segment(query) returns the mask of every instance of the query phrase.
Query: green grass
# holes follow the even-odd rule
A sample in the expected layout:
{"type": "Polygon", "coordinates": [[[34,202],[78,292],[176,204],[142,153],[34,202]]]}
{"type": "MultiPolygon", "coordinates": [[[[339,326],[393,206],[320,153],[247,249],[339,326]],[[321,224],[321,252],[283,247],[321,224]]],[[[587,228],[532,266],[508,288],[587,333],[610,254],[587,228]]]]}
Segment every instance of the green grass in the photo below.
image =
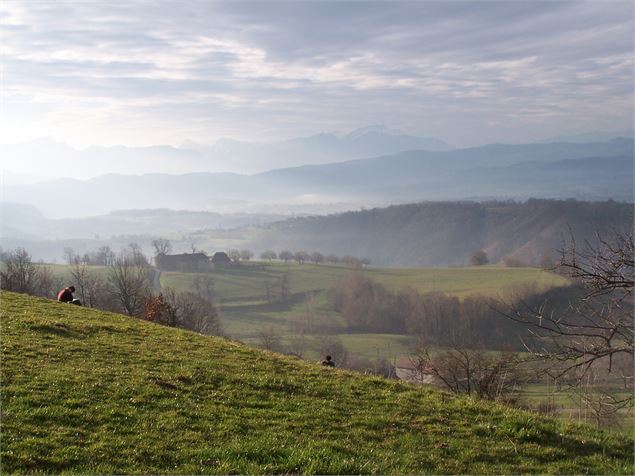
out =
{"type": "MultiPolygon", "coordinates": [[[[68,265],[62,264],[44,264],[43,266],[47,267],[52,273],[54,275],[60,278],[64,281],[64,286],[69,285],[73,283],[73,279],[71,273],[72,267],[68,265]]],[[[86,268],[90,271],[89,272],[98,278],[103,280],[107,279],[108,273],[108,267],[99,265],[91,265],[86,268]]]]}
{"type": "Polygon", "coordinates": [[[413,387],[406,384],[326,368],[250,348],[221,339],[160,326],[127,317],[10,293],[0,294],[2,343],[1,440],[2,473],[85,473],[258,474],[287,473],[310,474],[453,474],[550,473],[633,474],[633,441],[623,436],[558,421],[502,406],[413,387]]]}
{"type": "Polygon", "coordinates": [[[514,288],[526,285],[535,285],[537,291],[542,292],[554,287],[568,285],[568,280],[561,276],[534,268],[507,268],[493,265],[488,266],[457,268],[406,268],[396,269],[370,268],[364,272],[370,277],[385,285],[392,290],[396,290],[411,287],[422,293],[435,292],[442,292],[462,298],[477,294],[494,297],[504,296],[507,292],[513,292],[514,288]]]}
{"type": "MultiPolygon", "coordinates": [[[[540,403],[546,402],[550,402],[556,406],[556,414],[559,418],[592,424],[594,423],[592,412],[588,410],[585,411],[584,405],[578,396],[571,392],[566,390],[556,391],[549,385],[538,383],[530,383],[524,386],[521,394],[522,402],[530,408],[537,408],[540,403]]],[[[633,408],[626,407],[619,410],[611,427],[631,437],[635,435],[633,408]]],[[[602,383],[594,386],[591,388],[601,392],[610,394],[617,399],[626,398],[628,394],[623,387],[613,384],[602,383]]]]}
{"type": "MultiPolygon", "coordinates": [[[[505,268],[494,266],[459,268],[365,268],[357,271],[341,266],[285,263],[248,262],[234,268],[218,269],[204,274],[212,278],[216,298],[221,307],[221,319],[228,335],[243,340],[251,340],[266,328],[273,328],[284,334],[292,333],[297,322],[307,318],[304,301],[305,293],[312,292],[316,294],[315,319],[329,326],[332,333],[346,330],[340,316],[329,309],[326,291],[351,272],[359,272],[383,284],[394,292],[409,287],[423,293],[437,291],[464,298],[471,295],[504,296],[515,288],[530,285],[538,291],[543,291],[552,287],[566,285],[568,281],[560,276],[533,268],[505,268]],[[274,305],[265,303],[265,282],[276,283],[284,274],[288,275],[290,291],[295,296],[287,303],[274,305]]],[[[197,273],[162,272],[160,285],[180,290],[193,290],[197,273]]],[[[388,341],[383,343],[382,348],[391,345],[388,341]]],[[[370,349],[364,348],[366,354],[370,349]]]]}
{"type": "MultiPolygon", "coordinates": [[[[567,280],[560,276],[534,268],[506,268],[493,266],[458,268],[365,268],[357,271],[341,266],[285,263],[248,262],[234,268],[217,269],[205,274],[213,279],[215,292],[221,302],[228,305],[263,301],[265,292],[265,282],[276,282],[283,274],[288,273],[291,293],[295,293],[328,289],[338,280],[353,272],[359,272],[383,284],[392,290],[400,290],[409,287],[423,293],[437,291],[463,298],[470,295],[480,294],[490,296],[498,296],[507,292],[517,286],[532,284],[540,291],[568,284],[567,280]]],[[[192,289],[196,273],[163,272],[161,276],[161,285],[182,290],[192,289]]]]}

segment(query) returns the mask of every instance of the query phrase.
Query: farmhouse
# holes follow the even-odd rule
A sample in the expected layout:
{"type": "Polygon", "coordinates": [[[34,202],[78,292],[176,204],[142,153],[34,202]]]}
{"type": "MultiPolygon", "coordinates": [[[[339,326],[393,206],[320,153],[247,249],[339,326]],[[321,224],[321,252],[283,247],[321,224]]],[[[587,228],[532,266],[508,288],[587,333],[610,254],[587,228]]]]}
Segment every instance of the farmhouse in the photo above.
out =
{"type": "Polygon", "coordinates": [[[401,380],[421,385],[429,385],[440,386],[442,383],[432,370],[426,367],[421,367],[415,359],[410,357],[400,357],[395,363],[395,372],[397,377],[401,380]]]}
{"type": "Polygon", "coordinates": [[[227,254],[228,253],[222,252],[215,252],[211,260],[212,264],[214,268],[220,268],[229,266],[233,263],[227,254]]]}
{"type": "Polygon", "coordinates": [[[203,253],[185,253],[183,254],[170,255],[162,254],[157,255],[156,262],[158,268],[163,271],[179,271],[184,272],[188,271],[192,272],[199,271],[206,271],[211,268],[210,264],[209,257],[203,253]]]}

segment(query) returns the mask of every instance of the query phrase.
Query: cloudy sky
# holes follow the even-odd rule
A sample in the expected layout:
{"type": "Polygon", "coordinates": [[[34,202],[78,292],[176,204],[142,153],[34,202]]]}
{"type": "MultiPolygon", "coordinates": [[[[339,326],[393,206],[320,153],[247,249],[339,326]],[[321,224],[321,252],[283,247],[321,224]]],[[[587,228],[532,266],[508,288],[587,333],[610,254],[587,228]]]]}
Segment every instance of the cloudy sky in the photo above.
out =
{"type": "Polygon", "coordinates": [[[256,141],[284,139],[326,131],[347,131],[372,124],[383,124],[413,134],[439,138],[457,146],[496,142],[528,141],[555,135],[626,129],[633,125],[633,1],[522,1],[310,2],[82,1],[3,0],[0,4],[2,64],[2,120],[0,142],[17,142],[47,135],[76,146],[178,144],[187,140],[211,144],[221,137],[256,141]]]}

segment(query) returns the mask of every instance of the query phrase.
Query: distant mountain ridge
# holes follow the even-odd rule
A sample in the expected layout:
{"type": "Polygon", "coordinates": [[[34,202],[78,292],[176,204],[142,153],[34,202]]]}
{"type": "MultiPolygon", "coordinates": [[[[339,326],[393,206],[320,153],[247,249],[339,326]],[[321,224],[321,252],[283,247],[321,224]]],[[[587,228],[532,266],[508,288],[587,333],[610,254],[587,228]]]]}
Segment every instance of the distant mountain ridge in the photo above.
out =
{"type": "Polygon", "coordinates": [[[37,169],[39,174],[54,177],[65,177],[86,178],[113,173],[133,174],[156,173],[177,174],[199,172],[257,173],[275,168],[312,163],[327,163],[352,159],[391,154],[414,149],[439,150],[450,150],[451,146],[438,139],[413,136],[381,126],[372,126],[353,131],[347,134],[325,133],[278,142],[266,143],[245,142],[222,138],[214,145],[204,145],[186,141],[179,147],[164,145],[141,147],[114,146],[110,147],[94,146],[81,150],[73,148],[62,142],[46,138],[20,144],[2,145],[3,156],[7,158],[6,169],[15,174],[27,174],[37,169]]]}
{"type": "Polygon", "coordinates": [[[446,151],[412,151],[372,158],[280,169],[252,175],[211,173],[126,175],[109,174],[85,181],[64,179],[37,184],[4,187],[5,201],[32,204],[50,218],[99,215],[115,210],[137,208],[163,208],[233,212],[244,212],[257,203],[261,208],[258,213],[269,213],[281,204],[301,205],[349,203],[353,208],[430,200],[469,200],[548,198],[575,198],[583,200],[633,200],[633,139],[615,139],[607,142],[584,144],[559,143],[549,144],[495,145],[446,151]]]}

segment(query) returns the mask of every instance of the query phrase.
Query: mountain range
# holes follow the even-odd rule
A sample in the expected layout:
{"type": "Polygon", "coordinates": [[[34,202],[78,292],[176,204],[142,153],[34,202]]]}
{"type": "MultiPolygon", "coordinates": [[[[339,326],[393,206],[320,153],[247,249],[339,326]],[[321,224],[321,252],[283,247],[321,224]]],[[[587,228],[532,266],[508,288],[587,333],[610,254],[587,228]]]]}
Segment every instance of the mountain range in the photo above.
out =
{"type": "Polygon", "coordinates": [[[617,138],[606,142],[505,145],[497,144],[473,148],[442,151],[415,150],[365,159],[278,169],[251,175],[216,173],[121,175],[109,174],[87,180],[63,179],[27,185],[9,185],[4,187],[4,201],[34,205],[49,218],[98,215],[124,209],[164,208],[229,212],[279,214],[284,206],[294,207],[295,212],[302,212],[302,206],[314,207],[320,203],[325,210],[330,206],[342,208],[342,204],[348,204],[348,209],[429,200],[470,200],[548,198],[574,198],[584,200],[633,201],[633,139],[617,138]]]}
{"type": "Polygon", "coordinates": [[[178,174],[197,172],[257,173],[277,168],[303,164],[319,164],[395,153],[407,150],[423,149],[436,151],[452,149],[449,145],[438,139],[413,136],[382,126],[372,126],[359,129],[347,134],[325,133],[278,142],[260,143],[221,139],[211,145],[186,142],[177,147],[165,145],[147,147],[95,146],[80,150],[49,138],[45,138],[19,144],[2,145],[2,153],[7,159],[3,168],[7,178],[13,182],[36,182],[48,178],[76,178],[85,179],[112,173],[134,174],[155,173],[178,174]]]}

